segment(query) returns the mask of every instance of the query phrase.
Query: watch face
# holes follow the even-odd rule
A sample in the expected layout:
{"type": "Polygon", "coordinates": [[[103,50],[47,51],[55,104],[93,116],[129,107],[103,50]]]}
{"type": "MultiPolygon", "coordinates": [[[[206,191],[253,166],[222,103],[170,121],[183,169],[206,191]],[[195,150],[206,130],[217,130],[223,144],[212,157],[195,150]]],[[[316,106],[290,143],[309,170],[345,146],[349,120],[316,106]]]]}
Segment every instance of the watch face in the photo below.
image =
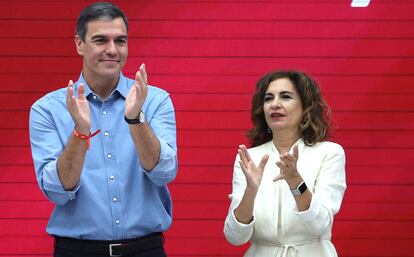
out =
{"type": "Polygon", "coordinates": [[[145,121],[145,116],[143,112],[141,111],[139,115],[139,121],[140,123],[144,123],[145,121]]]}
{"type": "Polygon", "coordinates": [[[307,187],[305,183],[303,182],[298,188],[298,189],[300,193],[301,194],[302,194],[306,191],[307,187]]]}

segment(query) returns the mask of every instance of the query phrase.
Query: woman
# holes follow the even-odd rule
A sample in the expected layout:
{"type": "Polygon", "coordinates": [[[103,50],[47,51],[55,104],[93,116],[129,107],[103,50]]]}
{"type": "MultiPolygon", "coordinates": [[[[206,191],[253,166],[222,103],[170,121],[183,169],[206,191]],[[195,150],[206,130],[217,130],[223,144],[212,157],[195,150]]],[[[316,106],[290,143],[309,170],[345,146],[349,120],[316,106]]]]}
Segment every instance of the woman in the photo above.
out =
{"type": "Polygon", "coordinates": [[[290,256],[317,257],[337,256],[336,250],[330,240],[334,215],[339,211],[346,186],[345,177],[345,155],[342,147],[338,144],[326,141],[329,135],[329,109],[322,98],[317,84],[304,73],[293,71],[279,71],[267,74],[258,81],[256,92],[252,100],[252,109],[251,116],[255,127],[248,133],[253,148],[248,149],[243,145],[239,146],[238,154],[235,161],[233,179],[233,193],[229,196],[231,203],[224,227],[224,233],[228,241],[235,245],[241,245],[250,240],[251,245],[244,257],[290,256]]]}

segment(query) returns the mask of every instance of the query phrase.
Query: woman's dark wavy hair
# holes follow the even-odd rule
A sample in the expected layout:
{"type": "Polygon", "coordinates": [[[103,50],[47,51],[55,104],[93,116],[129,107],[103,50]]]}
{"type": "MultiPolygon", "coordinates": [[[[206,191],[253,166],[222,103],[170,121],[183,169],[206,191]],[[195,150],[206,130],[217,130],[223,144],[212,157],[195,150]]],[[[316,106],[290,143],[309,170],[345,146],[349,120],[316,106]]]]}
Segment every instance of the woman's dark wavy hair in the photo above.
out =
{"type": "Polygon", "coordinates": [[[251,118],[253,122],[254,126],[248,133],[248,137],[252,146],[257,146],[272,140],[272,134],[268,132],[268,126],[265,119],[263,107],[265,94],[270,83],[276,79],[285,78],[289,79],[292,82],[302,101],[303,117],[300,126],[300,135],[306,145],[310,146],[327,139],[329,135],[331,124],[331,111],[329,107],[323,99],[321,95],[319,87],[315,81],[306,74],[298,71],[276,71],[274,72],[270,72],[259,79],[256,85],[256,92],[253,97],[252,104],[251,118]]]}

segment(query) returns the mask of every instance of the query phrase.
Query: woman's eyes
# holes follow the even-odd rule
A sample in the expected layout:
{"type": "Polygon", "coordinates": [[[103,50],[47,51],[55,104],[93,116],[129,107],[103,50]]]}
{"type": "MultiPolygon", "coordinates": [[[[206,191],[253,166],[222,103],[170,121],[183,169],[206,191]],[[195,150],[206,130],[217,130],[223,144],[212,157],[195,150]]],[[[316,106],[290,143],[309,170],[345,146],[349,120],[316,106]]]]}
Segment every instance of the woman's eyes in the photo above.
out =
{"type": "Polygon", "coordinates": [[[272,100],[274,98],[271,96],[265,96],[264,98],[264,102],[268,102],[272,100]]]}
{"type": "Polygon", "coordinates": [[[280,98],[287,99],[293,99],[293,97],[291,95],[285,94],[280,96],[282,97],[280,98]]]}
{"type": "MultiPolygon", "coordinates": [[[[279,97],[282,99],[289,100],[294,98],[290,95],[288,94],[283,94],[279,97]]],[[[268,102],[273,100],[273,96],[265,96],[264,98],[264,102],[268,102]]]]}

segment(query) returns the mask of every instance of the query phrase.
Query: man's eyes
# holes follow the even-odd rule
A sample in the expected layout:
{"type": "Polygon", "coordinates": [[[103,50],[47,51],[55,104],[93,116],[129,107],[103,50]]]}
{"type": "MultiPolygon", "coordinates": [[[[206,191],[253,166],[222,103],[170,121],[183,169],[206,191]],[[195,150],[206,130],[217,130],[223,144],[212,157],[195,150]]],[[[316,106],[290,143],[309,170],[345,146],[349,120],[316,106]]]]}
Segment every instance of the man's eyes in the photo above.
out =
{"type": "MultiPolygon", "coordinates": [[[[102,38],[96,38],[91,41],[94,43],[104,43],[108,42],[108,39],[102,38]]],[[[125,39],[116,39],[115,42],[117,44],[122,44],[122,45],[127,43],[127,40],[125,39]]]]}
{"type": "Polygon", "coordinates": [[[99,43],[106,42],[107,40],[103,38],[95,38],[97,39],[93,39],[92,42],[99,43]]]}
{"type": "Polygon", "coordinates": [[[128,41],[124,39],[120,39],[115,41],[119,44],[126,44],[127,42],[128,41]]]}

